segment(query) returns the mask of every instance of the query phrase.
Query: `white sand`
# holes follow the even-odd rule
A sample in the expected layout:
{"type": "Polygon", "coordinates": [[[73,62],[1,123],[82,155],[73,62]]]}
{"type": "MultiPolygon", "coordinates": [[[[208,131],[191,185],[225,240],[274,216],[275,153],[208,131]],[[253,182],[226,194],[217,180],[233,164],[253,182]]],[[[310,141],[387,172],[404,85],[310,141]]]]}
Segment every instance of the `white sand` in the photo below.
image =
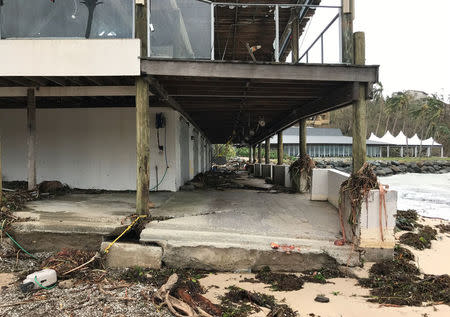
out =
{"type": "MultiPolygon", "coordinates": [[[[302,290],[287,292],[275,292],[270,290],[267,285],[259,283],[238,282],[245,278],[252,278],[255,274],[244,274],[222,273],[218,274],[211,274],[199,281],[208,290],[205,297],[218,304],[218,297],[226,292],[227,287],[235,285],[244,289],[273,295],[280,303],[284,302],[301,316],[307,316],[312,313],[316,316],[327,317],[343,317],[402,316],[450,316],[450,305],[439,305],[424,307],[390,307],[368,302],[365,296],[369,296],[370,289],[363,288],[357,285],[357,280],[349,278],[339,278],[328,280],[334,284],[323,284],[305,283],[302,290]],[[318,303],[313,300],[320,293],[330,298],[330,303],[318,303]],[[335,291],[340,293],[334,295],[335,291]]],[[[438,234],[438,240],[432,242],[432,248],[420,251],[409,248],[415,255],[421,272],[427,274],[450,274],[450,234],[438,234]]],[[[446,221],[434,219],[421,219],[421,223],[433,226],[446,221]]],[[[357,269],[358,276],[365,277],[370,266],[367,262],[363,269],[357,269]]],[[[268,311],[262,311],[254,316],[265,316],[268,311]]],[[[397,237],[402,234],[398,232],[397,237]]]]}

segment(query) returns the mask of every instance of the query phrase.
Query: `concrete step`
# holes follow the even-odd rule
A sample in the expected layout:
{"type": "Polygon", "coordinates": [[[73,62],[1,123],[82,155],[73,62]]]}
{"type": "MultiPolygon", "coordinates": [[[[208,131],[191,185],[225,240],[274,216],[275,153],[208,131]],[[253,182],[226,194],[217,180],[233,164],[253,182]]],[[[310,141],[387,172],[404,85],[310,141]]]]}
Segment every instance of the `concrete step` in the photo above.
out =
{"type": "Polygon", "coordinates": [[[244,234],[204,231],[174,230],[149,226],[141,234],[141,243],[155,243],[163,247],[163,256],[162,260],[165,265],[171,267],[186,267],[209,270],[228,271],[245,270],[258,270],[267,265],[276,271],[299,272],[304,270],[317,269],[335,262],[346,265],[355,266],[360,264],[359,253],[353,250],[351,246],[335,246],[332,240],[322,240],[300,239],[272,236],[265,236],[250,234],[244,234]],[[281,245],[294,245],[296,249],[288,253],[280,249],[274,251],[270,245],[272,241],[281,245]]]}

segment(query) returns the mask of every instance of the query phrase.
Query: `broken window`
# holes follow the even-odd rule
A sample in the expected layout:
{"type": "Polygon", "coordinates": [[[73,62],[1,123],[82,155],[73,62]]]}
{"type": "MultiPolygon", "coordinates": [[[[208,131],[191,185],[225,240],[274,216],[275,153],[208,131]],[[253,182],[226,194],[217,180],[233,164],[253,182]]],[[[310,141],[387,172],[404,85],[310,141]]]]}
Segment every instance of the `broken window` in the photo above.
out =
{"type": "Polygon", "coordinates": [[[134,0],[57,0],[53,1],[45,0],[0,0],[0,35],[1,39],[10,38],[128,38],[133,38],[133,28],[134,22],[133,18],[134,6],[134,0]]]}

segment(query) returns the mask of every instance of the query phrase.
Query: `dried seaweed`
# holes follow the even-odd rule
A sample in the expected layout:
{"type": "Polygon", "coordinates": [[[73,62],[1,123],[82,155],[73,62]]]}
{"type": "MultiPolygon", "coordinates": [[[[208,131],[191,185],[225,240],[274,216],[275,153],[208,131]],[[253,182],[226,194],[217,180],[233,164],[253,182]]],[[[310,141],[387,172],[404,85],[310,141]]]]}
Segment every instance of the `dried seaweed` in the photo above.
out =
{"type": "Polygon", "coordinates": [[[309,155],[304,155],[292,163],[289,168],[289,172],[290,176],[295,188],[300,189],[300,178],[302,174],[306,174],[307,180],[307,184],[305,190],[309,189],[311,185],[312,171],[315,167],[315,163],[309,155]]]}

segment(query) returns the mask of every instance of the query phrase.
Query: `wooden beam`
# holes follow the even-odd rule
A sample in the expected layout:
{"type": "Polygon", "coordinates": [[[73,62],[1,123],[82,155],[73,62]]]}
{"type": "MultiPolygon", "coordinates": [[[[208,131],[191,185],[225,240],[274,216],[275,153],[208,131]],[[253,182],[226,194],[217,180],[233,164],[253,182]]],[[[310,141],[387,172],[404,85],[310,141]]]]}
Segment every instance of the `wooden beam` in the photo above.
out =
{"type": "Polygon", "coordinates": [[[162,100],[166,102],[171,108],[179,112],[183,116],[187,119],[187,121],[194,125],[195,128],[207,137],[206,135],[193,119],[189,115],[183,108],[174,98],[170,96],[166,90],[159,82],[156,78],[149,76],[145,76],[144,78],[148,83],[150,85],[150,89],[156,94],[160,96],[162,100]]]}
{"type": "Polygon", "coordinates": [[[262,161],[262,154],[261,147],[261,143],[259,143],[258,146],[258,163],[260,163],[261,165],[262,161]]]}
{"type": "Polygon", "coordinates": [[[283,141],[283,135],[282,131],[278,133],[277,141],[277,165],[283,165],[284,156],[283,141]]]}
{"type": "Polygon", "coordinates": [[[150,113],[148,93],[148,84],[144,79],[140,77],[136,79],[136,102],[137,144],[137,186],[136,209],[137,214],[148,214],[150,174],[150,113]]]}
{"type": "Polygon", "coordinates": [[[266,138],[268,139],[265,139],[265,164],[270,164],[270,138],[266,138]]]}
{"type": "Polygon", "coordinates": [[[27,159],[28,175],[28,190],[32,190],[36,188],[37,183],[36,182],[36,107],[35,90],[31,88],[27,90],[27,129],[28,151],[27,159]]]}
{"type": "Polygon", "coordinates": [[[342,63],[353,64],[354,59],[353,34],[354,4],[354,0],[342,0],[341,17],[341,49],[342,63]]]}
{"type": "Polygon", "coordinates": [[[180,76],[214,78],[226,78],[262,80],[299,81],[303,80],[312,81],[371,82],[378,82],[378,66],[368,66],[317,64],[286,64],[256,63],[209,61],[184,61],[145,59],[141,59],[141,71],[146,74],[152,76],[180,76]]]}
{"type": "Polygon", "coordinates": [[[269,126],[264,130],[257,134],[250,142],[259,142],[274,135],[280,131],[289,127],[300,119],[316,115],[349,105],[354,101],[354,94],[353,83],[351,83],[332,90],[328,92],[324,92],[324,98],[316,100],[298,107],[290,112],[288,115],[284,115],[275,120],[271,120],[276,123],[269,126]]]}
{"type": "Polygon", "coordinates": [[[299,121],[299,155],[300,157],[304,157],[307,153],[307,143],[306,124],[306,119],[302,119],[300,120],[299,121]]]}
{"type": "MultiPolygon", "coordinates": [[[[352,133],[353,139],[352,146],[353,172],[358,171],[366,161],[366,136],[367,132],[366,103],[366,85],[360,83],[358,86],[358,100],[353,103],[353,116],[352,133]]],[[[356,32],[354,35],[355,63],[361,64],[365,64],[365,36],[363,32],[356,32]]]]}
{"type": "MultiPolygon", "coordinates": [[[[137,155],[137,182],[136,205],[136,213],[141,215],[149,213],[149,205],[150,165],[150,118],[149,95],[149,85],[143,76],[136,78],[136,121],[137,155]]],[[[147,10],[148,0],[143,0],[135,3],[135,28],[136,38],[139,38],[141,42],[141,56],[147,56],[147,32],[148,28],[147,21],[147,10]]]]}
{"type": "Polygon", "coordinates": [[[296,64],[298,62],[299,56],[299,36],[300,38],[299,29],[299,10],[297,9],[293,9],[294,18],[292,22],[292,34],[291,38],[292,56],[292,63],[296,64]]]}
{"type": "Polygon", "coordinates": [[[256,163],[256,145],[253,145],[252,148],[252,163],[256,163]]]}
{"type": "MultiPolygon", "coordinates": [[[[117,96],[136,96],[136,86],[55,86],[57,87],[47,86],[36,88],[35,93],[35,97],[88,97],[117,96]]],[[[26,97],[28,89],[27,87],[0,87],[0,97],[26,97]]],[[[148,95],[153,95],[150,91],[148,95]]]]}

